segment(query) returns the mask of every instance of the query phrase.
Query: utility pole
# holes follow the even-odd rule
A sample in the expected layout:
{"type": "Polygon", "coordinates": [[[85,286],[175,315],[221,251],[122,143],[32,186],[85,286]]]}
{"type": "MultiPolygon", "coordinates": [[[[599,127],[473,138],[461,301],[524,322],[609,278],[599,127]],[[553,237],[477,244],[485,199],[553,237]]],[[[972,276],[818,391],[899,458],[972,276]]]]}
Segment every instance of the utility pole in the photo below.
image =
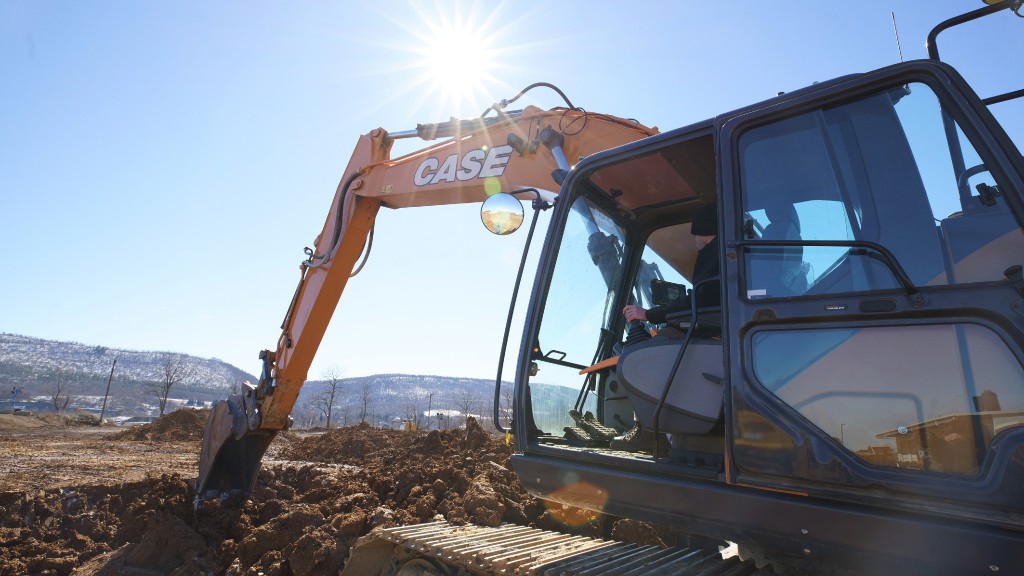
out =
{"type": "Polygon", "coordinates": [[[103,402],[99,421],[99,425],[102,425],[103,420],[108,397],[112,380],[118,357],[115,356],[111,367],[105,394],[103,402]]]}
{"type": "Polygon", "coordinates": [[[432,392],[428,394],[428,405],[427,416],[428,414],[427,420],[428,426],[427,426],[429,429],[430,415],[432,411],[432,398],[434,394],[433,392],[432,392]]]}

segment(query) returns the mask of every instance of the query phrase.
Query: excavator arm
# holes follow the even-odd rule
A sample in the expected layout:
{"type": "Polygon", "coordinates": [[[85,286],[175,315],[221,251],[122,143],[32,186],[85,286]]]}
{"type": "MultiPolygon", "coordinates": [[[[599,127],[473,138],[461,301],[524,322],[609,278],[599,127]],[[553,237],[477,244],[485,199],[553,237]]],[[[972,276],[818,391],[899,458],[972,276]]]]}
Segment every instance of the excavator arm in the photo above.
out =
{"type": "Polygon", "coordinates": [[[337,189],[322,231],[300,266],[301,277],[286,314],[276,348],[259,353],[263,364],[259,382],[215,405],[207,423],[200,454],[197,499],[227,492],[248,493],[254,485],[262,456],[277,432],[289,426],[290,414],[340,298],[371,235],[375,218],[381,206],[399,208],[480,202],[492,194],[531,188],[557,192],[556,171],[571,169],[567,158],[580,158],[658,133],[657,129],[612,116],[590,113],[575,107],[542,110],[532,107],[505,114],[504,103],[490,107],[499,113],[495,116],[417,126],[415,131],[391,134],[379,128],[361,136],[337,189]],[[390,159],[390,151],[396,138],[444,139],[400,158],[390,159]]]}

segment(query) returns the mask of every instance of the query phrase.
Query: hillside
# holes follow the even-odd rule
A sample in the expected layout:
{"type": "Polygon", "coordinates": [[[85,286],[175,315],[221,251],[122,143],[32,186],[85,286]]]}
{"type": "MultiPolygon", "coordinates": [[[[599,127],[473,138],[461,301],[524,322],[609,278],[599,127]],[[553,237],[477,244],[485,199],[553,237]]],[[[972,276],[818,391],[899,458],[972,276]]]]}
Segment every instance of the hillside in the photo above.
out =
{"type": "Polygon", "coordinates": [[[255,380],[252,376],[223,361],[170,352],[129,350],[75,342],[63,342],[0,332],[0,410],[9,410],[16,406],[29,411],[55,410],[58,403],[68,410],[100,411],[113,365],[114,369],[105,415],[111,417],[153,416],[158,414],[156,390],[168,363],[181,368],[181,376],[172,388],[168,409],[184,405],[202,405],[223,397],[246,380],[255,380]]]}
{"type": "Polygon", "coordinates": [[[74,374],[76,379],[87,380],[99,379],[105,384],[110,372],[113,361],[117,359],[116,374],[119,378],[141,382],[156,379],[162,370],[162,362],[168,354],[184,359],[190,367],[193,380],[205,387],[226,390],[246,380],[254,380],[253,376],[221,360],[164,352],[128,350],[74,342],[62,342],[0,332],[0,385],[6,385],[20,379],[30,380],[50,377],[61,371],[74,374]]]}
{"type": "MultiPolygon", "coordinates": [[[[166,361],[178,362],[187,367],[187,377],[172,388],[168,410],[183,406],[206,406],[225,398],[245,381],[255,382],[257,378],[223,361],[160,351],[143,351],[109,348],[99,345],[55,341],[0,332],[0,412],[13,407],[11,391],[18,388],[17,404],[33,411],[54,410],[53,394],[59,381],[67,387],[68,408],[99,412],[112,365],[117,360],[106,412],[107,417],[155,416],[159,413],[156,403],[156,388],[163,376],[166,361]]],[[[488,422],[493,415],[494,380],[425,375],[379,374],[368,376],[338,379],[331,411],[331,427],[365,422],[378,426],[400,426],[403,420],[413,421],[419,429],[445,429],[463,425],[466,415],[475,415],[482,422],[488,422]]],[[[302,427],[326,427],[331,385],[326,381],[309,381],[303,387],[292,413],[296,425],[302,427]]],[[[579,391],[541,385],[534,392],[538,397],[555,394],[567,411],[579,391]]],[[[503,385],[502,410],[507,414],[510,410],[512,385],[506,381],[503,385]]]]}

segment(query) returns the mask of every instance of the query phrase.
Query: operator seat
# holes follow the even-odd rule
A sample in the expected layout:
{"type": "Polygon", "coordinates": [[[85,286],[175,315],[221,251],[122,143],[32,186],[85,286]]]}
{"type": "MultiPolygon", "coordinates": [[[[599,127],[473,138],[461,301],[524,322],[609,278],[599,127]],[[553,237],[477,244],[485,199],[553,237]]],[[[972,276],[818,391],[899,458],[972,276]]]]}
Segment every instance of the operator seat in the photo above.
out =
{"type": "MultiPolygon", "coordinates": [[[[808,266],[803,262],[803,246],[766,249],[758,258],[758,272],[756,276],[759,285],[765,285],[768,296],[790,296],[803,294],[808,288],[807,274],[808,266]]],[[[766,207],[765,214],[770,223],[765,227],[762,240],[802,240],[799,217],[793,204],[789,203],[776,203],[766,207]]]]}
{"type": "Polygon", "coordinates": [[[646,430],[653,430],[656,413],[659,432],[681,434],[704,435],[710,432],[721,417],[724,402],[725,376],[723,348],[721,339],[692,338],[684,350],[685,338],[671,338],[661,335],[633,345],[624,347],[617,364],[617,372],[632,406],[638,423],[646,430]],[[670,384],[668,380],[681,352],[682,358],[670,384]],[[664,395],[664,404],[658,409],[664,395]]]}

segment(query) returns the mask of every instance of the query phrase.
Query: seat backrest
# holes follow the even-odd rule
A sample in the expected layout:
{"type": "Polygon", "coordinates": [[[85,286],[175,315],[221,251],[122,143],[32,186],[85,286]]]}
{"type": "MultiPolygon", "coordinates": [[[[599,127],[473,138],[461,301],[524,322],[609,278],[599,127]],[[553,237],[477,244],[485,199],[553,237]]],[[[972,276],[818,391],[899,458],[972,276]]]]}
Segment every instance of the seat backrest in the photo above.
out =
{"type": "MultiPolygon", "coordinates": [[[[794,205],[782,203],[769,206],[765,209],[766,215],[770,223],[765,229],[763,238],[767,240],[800,240],[800,226],[799,217],[795,209],[794,205]]],[[[800,250],[802,256],[802,247],[800,250]]]]}
{"type": "Polygon", "coordinates": [[[694,338],[690,340],[677,366],[676,362],[685,340],[681,338],[669,338],[662,335],[628,348],[624,348],[617,365],[617,373],[633,408],[636,419],[645,429],[652,430],[661,398],[665,393],[665,402],[658,416],[658,427],[660,432],[703,435],[709,433],[722,415],[725,385],[725,368],[722,341],[694,338]],[[664,389],[674,366],[677,368],[667,394],[664,389]]]}
{"type": "MultiPolygon", "coordinates": [[[[765,256],[765,265],[760,273],[765,275],[764,280],[769,283],[768,294],[777,296],[798,295],[803,293],[808,289],[807,274],[808,270],[803,260],[803,247],[795,246],[771,251],[771,256],[765,256]]],[[[785,203],[778,203],[766,207],[765,212],[769,223],[765,228],[762,238],[766,240],[802,240],[799,216],[793,204],[785,203]]]]}

